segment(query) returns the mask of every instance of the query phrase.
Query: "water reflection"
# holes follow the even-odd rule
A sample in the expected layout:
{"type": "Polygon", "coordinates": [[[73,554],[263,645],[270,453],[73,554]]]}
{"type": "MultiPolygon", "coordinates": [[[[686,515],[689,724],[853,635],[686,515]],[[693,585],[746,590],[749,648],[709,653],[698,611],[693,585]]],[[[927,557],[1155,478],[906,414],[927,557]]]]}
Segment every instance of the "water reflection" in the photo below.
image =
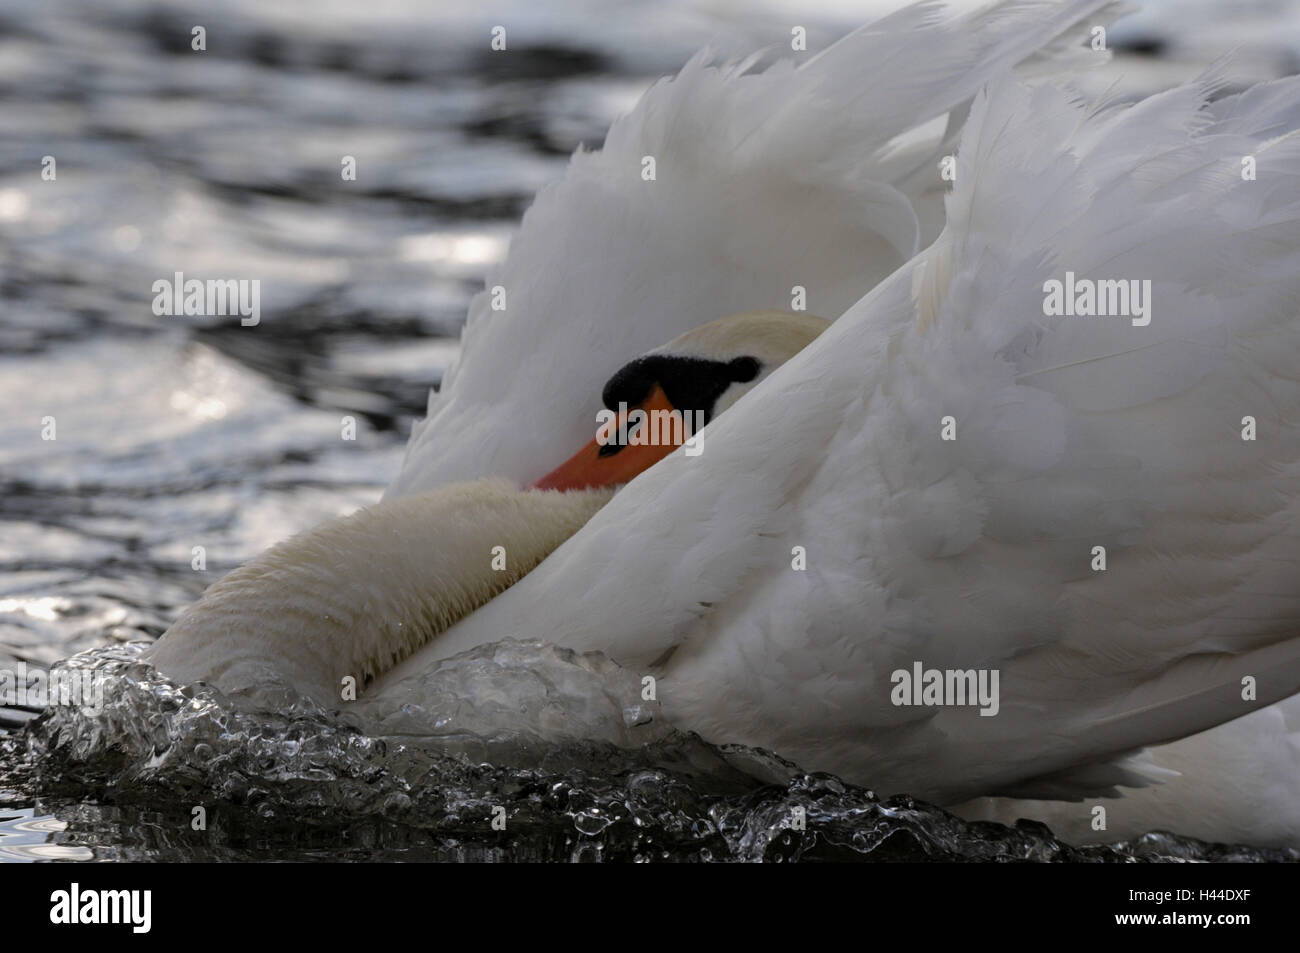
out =
{"type": "Polygon", "coordinates": [[[70,861],[87,861],[95,858],[94,852],[86,847],[59,843],[59,836],[67,830],[68,824],[52,815],[37,814],[35,808],[0,808],[0,862],[70,861]]]}

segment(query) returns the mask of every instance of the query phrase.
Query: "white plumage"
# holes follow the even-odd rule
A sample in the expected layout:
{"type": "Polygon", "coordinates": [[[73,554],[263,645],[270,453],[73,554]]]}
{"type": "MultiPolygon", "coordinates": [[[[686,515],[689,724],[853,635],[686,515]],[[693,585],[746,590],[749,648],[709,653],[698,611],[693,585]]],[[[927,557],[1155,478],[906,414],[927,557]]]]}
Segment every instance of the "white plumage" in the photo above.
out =
{"type": "MultiPolygon", "coordinates": [[[[1300,690],[1300,537],[1297,528],[1300,253],[1299,81],[1282,81],[1209,104],[1213,78],[1131,105],[1086,106],[1058,84],[999,80],[977,100],[963,133],[945,230],[935,244],[849,309],[832,329],[710,428],[703,456],[674,455],[638,479],[519,585],[452,629],[394,675],[481,642],[518,634],[606,652],[622,664],[657,675],[666,713],[711,739],[754,743],[887,791],[902,790],[948,803],[991,792],[1080,796],[1162,775],[1130,753],[1210,727],[1300,690]],[[1001,670],[1001,714],[982,718],[974,708],[906,708],[890,704],[890,674],[917,661],[940,668],[1001,670]],[[1150,279],[1153,320],[1043,315],[1044,282],[1068,271],[1094,279],[1150,279]],[[791,570],[794,546],[807,548],[808,571],[791,570]],[[939,439],[944,417],[955,417],[957,440],[939,439]],[[1094,546],[1106,547],[1107,570],[1093,571],[1094,546]],[[1257,701],[1242,700],[1245,677],[1257,680],[1257,701]],[[1241,439],[1246,416],[1256,419],[1256,440],[1241,439]],[[1244,156],[1255,157],[1255,179],[1242,178],[1244,156]]],[[[530,241],[542,238],[529,219],[501,274],[540,271],[595,307],[544,299],[532,322],[565,349],[535,363],[615,367],[621,358],[589,345],[594,327],[643,331],[737,307],[732,277],[774,300],[798,270],[765,285],[711,250],[712,236],[751,225],[728,205],[675,206],[682,247],[701,259],[680,271],[636,213],[600,220],[636,240],[642,263],[591,251],[541,269],[530,241]]],[[[441,476],[422,464],[455,427],[459,382],[497,362],[471,338],[462,366],[394,488],[441,476]]],[[[832,133],[804,139],[772,160],[796,174],[839,167],[850,111],[832,133]]],[[[635,181],[612,185],[613,156],[581,166],[542,202],[613,189],[639,208],[635,181]]],[[[529,477],[582,438],[532,420],[541,429],[515,476],[529,477]]],[[[805,279],[810,300],[837,303],[847,287],[840,260],[816,253],[800,260],[826,269],[805,279]]],[[[725,168],[732,193],[749,185],[742,172],[773,152],[741,149],[694,170],[705,179],[725,168]]],[[[927,119],[926,93],[908,84],[886,100],[897,118],[927,119]]],[[[1294,840],[1296,810],[1277,805],[1257,836],[1294,840]]],[[[770,254],[787,265],[785,206],[758,201],[745,210],[778,214],[770,254]]],[[[650,138],[660,103],[653,95],[610,139],[618,148],[642,119],[650,138]]],[[[533,406],[576,407],[569,421],[588,422],[598,383],[585,394],[533,406]]],[[[674,83],[745,81],[691,67],[674,83]]],[[[1195,832],[1232,831],[1224,803],[1195,832]]],[[[481,426],[520,410],[508,393],[481,426]]],[[[445,467],[499,466],[502,452],[445,467]]],[[[1132,829],[1115,807],[1108,836],[1132,829]]],[[[1261,757],[1295,758],[1268,741],[1261,757]]],[[[662,217],[675,193],[653,192],[662,217]]],[[[726,106],[709,103],[718,125],[726,128],[726,106]]],[[[500,320],[498,343],[518,325],[500,320]]]]}
{"type": "Polygon", "coordinates": [[[485,285],[505,290],[505,311],[494,311],[488,289],[472,300],[459,358],[412,436],[401,472],[388,490],[388,498],[485,475],[505,475],[526,484],[547,472],[588,439],[604,381],[623,364],[712,319],[756,309],[790,307],[795,286],[806,288],[809,313],[837,316],[939,234],[945,185],[937,174],[939,158],[951,151],[965,110],[983,82],[1020,64],[1029,71],[1046,59],[1075,62],[1083,39],[1088,24],[1113,17],[1118,3],[1053,1],[1002,4],[962,17],[946,18],[936,2],[906,8],[858,31],[796,68],[785,60],[755,74],[752,60],[713,68],[707,50],[691,60],[676,77],[655,83],[630,114],[615,122],[601,151],[576,154],[563,180],[542,190],[526,215],[503,264],[489,271],[485,285]],[[641,178],[645,156],[656,158],[655,181],[641,178]]]}
{"type": "Polygon", "coordinates": [[[455,622],[513,584],[587,521],[610,498],[609,490],[563,493],[522,492],[509,481],[489,479],[447,487],[360,510],[278,543],[210,586],[150,650],[153,665],[184,682],[200,680],[259,702],[282,698],[284,687],[325,707],[339,704],[351,679],[351,696],[455,622]]]}

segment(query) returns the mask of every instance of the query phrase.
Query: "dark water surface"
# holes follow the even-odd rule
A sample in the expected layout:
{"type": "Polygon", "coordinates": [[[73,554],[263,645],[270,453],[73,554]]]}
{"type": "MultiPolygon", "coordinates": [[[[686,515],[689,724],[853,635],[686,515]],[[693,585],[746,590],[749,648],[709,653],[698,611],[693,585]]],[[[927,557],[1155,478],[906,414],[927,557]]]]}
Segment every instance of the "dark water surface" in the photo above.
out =
{"type": "MultiPolygon", "coordinates": [[[[452,357],[467,304],[537,187],[559,176],[576,145],[598,146],[608,125],[651,82],[711,39],[740,52],[783,41],[798,21],[815,49],[884,4],[836,4],[794,20],[777,5],[730,20],[704,2],[499,4],[490,16],[473,3],[210,2],[200,14],[178,2],[4,2],[0,7],[0,668],[44,668],[83,649],[102,648],[87,664],[118,679],[104,714],[0,712],[0,860],[85,859],[1086,859],[1257,859],[1281,854],[1212,847],[1163,835],[1112,848],[1070,849],[1041,828],[969,824],[907,798],[884,802],[829,777],[795,775],[765,753],[712,748],[688,736],[663,733],[633,755],[612,746],[555,747],[515,734],[508,746],[451,718],[457,742],[438,746],[368,735],[330,713],[300,707],[272,720],[242,712],[227,699],[169,684],[134,658],[214,579],[280,538],[375,500],[396,471],[409,427],[452,357]],[[153,281],[179,273],[261,280],[261,326],[250,336],[232,319],[157,317],[150,308],[153,281]],[[502,22],[510,32],[509,57],[488,51],[488,29],[502,22]],[[189,49],[194,24],[208,29],[206,54],[189,49]],[[357,158],[357,181],[340,179],[342,156],[357,158]],[[505,807],[509,832],[491,830],[493,809],[505,807]],[[55,157],[57,179],[41,179],[42,157],[55,157]],[[207,830],[192,830],[194,806],[206,808],[207,830]],[[356,420],[356,440],[340,439],[348,417],[356,420]],[[807,830],[788,829],[801,808],[807,830]]],[[[1268,17],[1215,14],[1227,5],[1161,3],[1116,38],[1143,53],[1125,56],[1127,89],[1148,90],[1184,78],[1231,42],[1250,49],[1245,79],[1292,72],[1300,29],[1295,3],[1256,4],[1268,17]]]]}

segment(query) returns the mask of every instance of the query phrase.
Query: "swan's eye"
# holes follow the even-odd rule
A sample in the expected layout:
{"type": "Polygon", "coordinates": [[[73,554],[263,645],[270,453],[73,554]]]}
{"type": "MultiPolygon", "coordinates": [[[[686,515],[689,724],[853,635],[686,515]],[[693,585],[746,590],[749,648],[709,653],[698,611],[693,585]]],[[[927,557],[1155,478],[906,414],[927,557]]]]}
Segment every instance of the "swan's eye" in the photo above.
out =
{"type": "Polygon", "coordinates": [[[731,381],[739,383],[747,383],[755,379],[761,371],[762,363],[752,357],[741,357],[732,360],[726,366],[731,381]]]}
{"type": "Polygon", "coordinates": [[[618,453],[624,448],[625,444],[615,442],[611,442],[600,446],[598,449],[598,458],[604,458],[612,456],[618,453]]]}

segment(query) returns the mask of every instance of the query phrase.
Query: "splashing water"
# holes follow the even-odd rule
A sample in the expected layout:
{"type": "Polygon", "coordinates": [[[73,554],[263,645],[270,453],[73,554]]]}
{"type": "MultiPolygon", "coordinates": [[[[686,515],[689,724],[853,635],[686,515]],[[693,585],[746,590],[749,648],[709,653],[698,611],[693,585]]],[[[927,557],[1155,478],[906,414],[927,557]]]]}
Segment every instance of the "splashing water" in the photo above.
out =
{"type": "Polygon", "coordinates": [[[0,762],[11,765],[0,779],[0,853],[17,832],[40,828],[65,850],[102,859],[249,859],[271,855],[289,859],[592,860],[678,861],[957,860],[1017,861],[1298,860],[1300,853],[1214,846],[1162,833],[1107,847],[1070,848],[1039,824],[968,823],[908,796],[884,799],[825,774],[808,774],[768,752],[737,746],[714,746],[667,726],[656,704],[640,698],[640,680],[597,653],[580,654],[545,643],[503,641],[449,659],[428,677],[409,681],[400,707],[363,700],[339,713],[325,710],[281,686],[271,688],[273,712],[205,686],[178,686],[147,664],[144,643],[91,650],[60,664],[104,685],[103,706],[54,705],[19,734],[0,738],[0,762]],[[5,819],[4,802],[37,797],[37,812],[19,812],[5,819]]]}

